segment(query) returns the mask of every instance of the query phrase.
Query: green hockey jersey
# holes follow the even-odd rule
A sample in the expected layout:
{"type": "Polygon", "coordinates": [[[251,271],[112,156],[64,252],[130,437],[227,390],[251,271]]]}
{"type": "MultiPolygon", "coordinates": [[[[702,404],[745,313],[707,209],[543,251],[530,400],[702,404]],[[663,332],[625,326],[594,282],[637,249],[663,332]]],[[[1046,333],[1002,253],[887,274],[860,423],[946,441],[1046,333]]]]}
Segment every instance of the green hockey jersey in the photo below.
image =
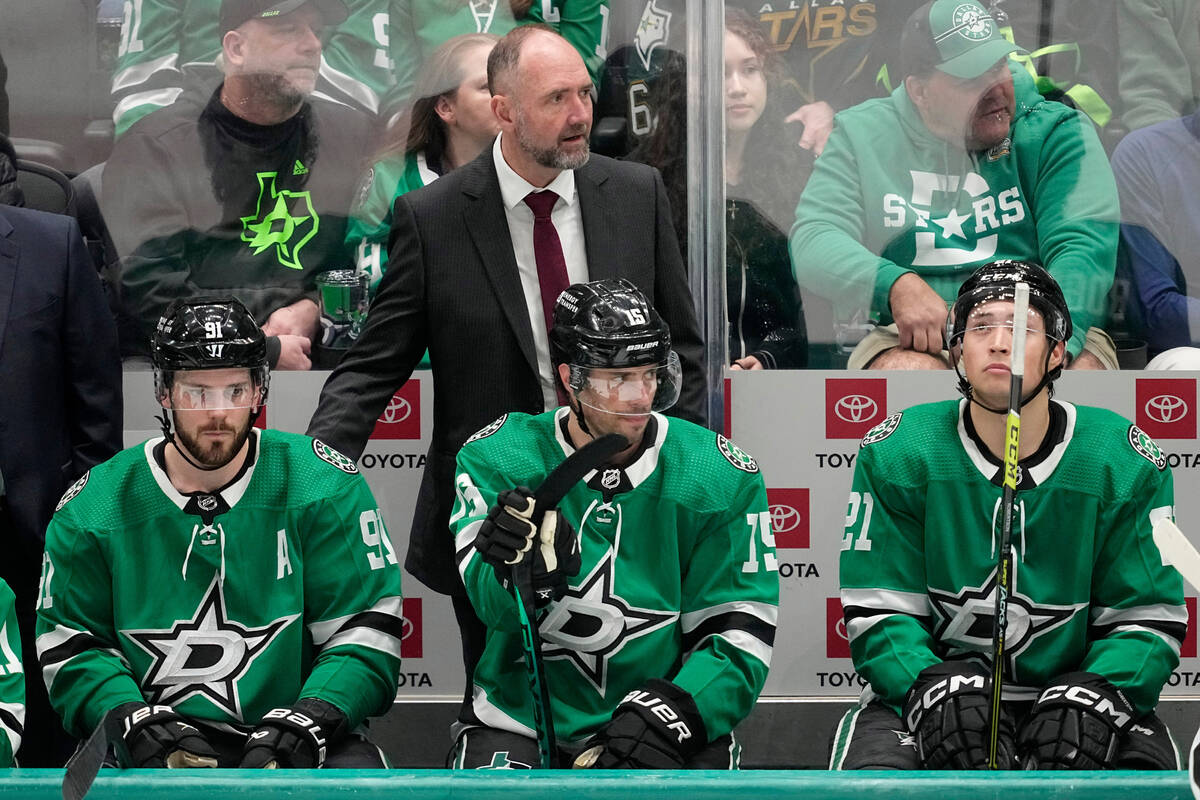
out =
{"type": "MultiPolygon", "coordinates": [[[[580,534],[582,566],[566,597],[543,608],[538,617],[556,734],[563,744],[583,739],[603,724],[625,695],[651,678],[668,678],[694,697],[710,740],[727,733],[750,712],[765,681],[772,651],[778,604],[778,576],[764,484],[756,462],[723,437],[688,422],[654,414],[641,449],[627,467],[594,469],[566,495],[558,508],[580,534]]],[[[488,629],[485,650],[475,670],[473,707],[461,719],[534,737],[531,699],[522,663],[521,637],[515,598],[472,546],[479,526],[501,491],[522,485],[535,488],[573,449],[565,432],[566,407],[537,416],[510,413],[470,437],[458,455],[455,504],[450,521],[460,570],[468,595],[488,629]]]]}
{"type": "MultiPolygon", "coordinates": [[[[222,79],[214,63],[222,47],[218,24],[220,0],[127,0],[112,85],[116,133],[119,137],[140,118],[175,101],[190,78],[212,90],[222,79]]],[[[344,0],[349,16],[325,37],[316,95],[355,107],[371,114],[377,113],[381,95],[393,84],[388,35],[389,5],[400,0],[344,0]]]]}
{"type": "MultiPolygon", "coordinates": [[[[1075,669],[1099,673],[1121,689],[1140,714],[1152,709],[1178,660],[1187,620],[1179,574],[1163,563],[1150,531],[1158,518],[1173,515],[1172,477],[1163,452],[1144,432],[1111,411],[1051,401],[1051,434],[1038,452],[1022,461],[1013,532],[1013,579],[1006,632],[1005,699],[1029,700],[1055,676],[1075,669]]],[[[869,684],[867,691],[898,710],[918,671],[944,659],[975,656],[990,663],[997,570],[1001,463],[980,446],[961,400],[920,405],[889,417],[865,435],[853,478],[840,561],[841,596],[854,667],[869,684]]]]}
{"type": "Polygon", "coordinates": [[[402,625],[400,574],[378,507],[354,462],[316,439],[265,430],[257,434],[257,456],[233,482],[218,493],[184,495],[175,490],[153,452],[163,440],[154,438],[92,469],[66,492],[48,529],[38,612],[38,651],[51,701],[70,732],[83,737],[113,708],[130,700],[169,705],[190,719],[226,730],[248,730],[268,711],[310,696],[332,703],[347,715],[350,727],[389,708],[396,693],[402,625]]]}
{"type": "Polygon", "coordinates": [[[387,243],[395,200],[402,195],[431,183],[438,178],[438,174],[429,167],[423,151],[409,154],[396,153],[378,160],[369,170],[362,183],[347,225],[345,242],[348,248],[354,248],[356,269],[368,275],[370,295],[374,296],[387,264],[387,243]]]}
{"type": "Polygon", "coordinates": [[[15,612],[15,595],[4,581],[0,579],[0,768],[13,767],[15,754],[19,748],[22,739],[25,713],[25,691],[21,644],[15,612]]]}
{"type": "Polygon", "coordinates": [[[888,295],[895,280],[912,270],[950,304],[962,283],[980,265],[1001,258],[1029,259],[1044,265],[1061,286],[1072,317],[1074,334],[1067,347],[1072,356],[1081,352],[1088,327],[1103,325],[1107,311],[1105,298],[1115,273],[1119,215],[1115,181],[1096,132],[1085,115],[1060,103],[1043,100],[1026,71],[1016,67],[1013,76],[1016,106],[1009,137],[988,151],[969,152],[932,134],[901,84],[890,97],[871,100],[839,113],[827,144],[801,196],[790,238],[792,260],[799,286],[832,301],[838,319],[851,319],[864,312],[882,325],[893,322],[888,295]]]}

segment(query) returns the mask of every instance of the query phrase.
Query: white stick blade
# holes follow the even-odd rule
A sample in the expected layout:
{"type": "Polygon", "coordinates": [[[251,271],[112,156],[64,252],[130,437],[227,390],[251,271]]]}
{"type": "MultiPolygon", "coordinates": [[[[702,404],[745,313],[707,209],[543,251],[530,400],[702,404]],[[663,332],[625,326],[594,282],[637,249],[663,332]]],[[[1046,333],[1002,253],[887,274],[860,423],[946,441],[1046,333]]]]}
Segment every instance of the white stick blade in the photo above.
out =
{"type": "Polygon", "coordinates": [[[1019,282],[1015,284],[1014,301],[1013,330],[1013,345],[1010,368],[1014,377],[1022,377],[1024,369],[1024,356],[1026,335],[1028,322],[1029,290],[1028,283],[1019,282]]]}
{"type": "Polygon", "coordinates": [[[1174,566],[1184,579],[1194,587],[1200,590],[1200,554],[1173,521],[1165,517],[1155,523],[1153,529],[1153,539],[1160,552],[1163,564],[1174,566]]]}

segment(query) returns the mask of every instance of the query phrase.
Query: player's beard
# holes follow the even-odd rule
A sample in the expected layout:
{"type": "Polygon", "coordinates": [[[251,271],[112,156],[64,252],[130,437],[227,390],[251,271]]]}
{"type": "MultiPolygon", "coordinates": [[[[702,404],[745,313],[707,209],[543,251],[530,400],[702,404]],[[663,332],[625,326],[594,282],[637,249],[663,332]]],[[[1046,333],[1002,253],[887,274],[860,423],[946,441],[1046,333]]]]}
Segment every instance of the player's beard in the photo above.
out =
{"type": "Polygon", "coordinates": [[[251,414],[239,429],[226,423],[209,424],[197,428],[194,434],[180,425],[177,410],[173,415],[177,447],[182,447],[191,458],[201,465],[213,469],[218,469],[225,466],[240,452],[248,437],[255,415],[251,414]],[[199,441],[200,434],[215,430],[229,431],[235,434],[231,442],[218,441],[206,446],[201,445],[199,441]]]}
{"type": "Polygon", "coordinates": [[[571,135],[581,134],[583,138],[583,149],[575,153],[564,152],[559,146],[549,147],[541,147],[529,137],[527,121],[521,108],[518,104],[515,111],[516,120],[515,131],[519,146],[539,165],[550,169],[567,170],[577,169],[587,164],[590,157],[590,151],[588,143],[588,126],[580,125],[577,130],[570,131],[571,135]]]}

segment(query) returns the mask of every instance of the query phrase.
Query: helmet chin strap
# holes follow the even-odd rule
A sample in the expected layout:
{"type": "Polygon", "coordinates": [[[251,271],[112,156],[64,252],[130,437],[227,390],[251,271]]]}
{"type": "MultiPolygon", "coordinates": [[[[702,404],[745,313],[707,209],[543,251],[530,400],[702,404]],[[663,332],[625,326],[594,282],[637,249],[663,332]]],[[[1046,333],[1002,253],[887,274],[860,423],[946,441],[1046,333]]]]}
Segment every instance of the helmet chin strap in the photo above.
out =
{"type": "MultiPolygon", "coordinates": [[[[967,399],[971,402],[990,412],[1003,415],[1008,412],[1007,407],[1001,408],[995,408],[988,406],[975,397],[973,388],[959,368],[960,359],[953,365],[958,378],[957,390],[967,399]]],[[[1037,396],[1061,371],[1061,367],[1057,367],[1052,373],[1049,367],[1049,360],[1054,348],[1050,348],[1046,356],[1044,365],[1043,376],[1039,383],[1022,398],[1020,405],[1022,409],[1037,396]]]]}
{"type": "MultiPolygon", "coordinates": [[[[160,423],[162,432],[167,443],[174,447],[187,464],[196,469],[207,472],[215,471],[227,466],[229,462],[216,466],[206,466],[198,463],[189,456],[187,449],[176,440],[166,408],[164,408],[159,416],[154,418],[160,423]]],[[[254,409],[251,415],[250,424],[253,425],[261,412],[261,406],[254,409]]]]}

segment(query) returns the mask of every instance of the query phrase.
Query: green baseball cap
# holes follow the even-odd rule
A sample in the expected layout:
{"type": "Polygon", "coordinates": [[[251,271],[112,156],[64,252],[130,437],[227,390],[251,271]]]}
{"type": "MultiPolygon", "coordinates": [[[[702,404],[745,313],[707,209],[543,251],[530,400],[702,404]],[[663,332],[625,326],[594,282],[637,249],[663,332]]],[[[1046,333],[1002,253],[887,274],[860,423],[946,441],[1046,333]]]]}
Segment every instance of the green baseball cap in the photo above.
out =
{"type": "Polygon", "coordinates": [[[984,7],[973,0],[932,0],[922,6],[909,17],[901,37],[901,63],[906,75],[918,74],[933,68],[960,79],[973,79],[985,73],[1003,58],[1011,54],[1026,52],[1001,36],[998,24],[984,7]]]}

